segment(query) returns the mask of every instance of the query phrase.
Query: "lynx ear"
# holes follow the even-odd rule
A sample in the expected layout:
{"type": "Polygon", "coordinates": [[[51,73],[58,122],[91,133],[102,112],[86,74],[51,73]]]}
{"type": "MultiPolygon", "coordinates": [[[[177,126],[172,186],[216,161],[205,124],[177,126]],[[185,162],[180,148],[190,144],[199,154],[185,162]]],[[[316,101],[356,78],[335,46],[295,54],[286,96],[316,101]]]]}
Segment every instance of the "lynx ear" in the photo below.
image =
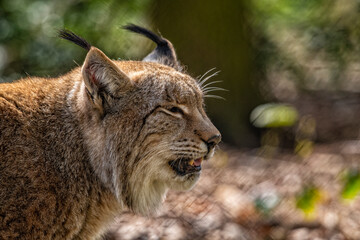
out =
{"type": "Polygon", "coordinates": [[[173,46],[171,42],[164,38],[163,38],[148,30],[139,26],[133,24],[129,24],[131,25],[124,26],[124,29],[140,34],[150,39],[156,43],[157,47],[148,55],[142,60],[144,61],[153,62],[157,62],[174,68],[179,71],[183,71],[180,63],[178,62],[174,47],[173,46]]]}
{"type": "Polygon", "coordinates": [[[96,107],[99,108],[104,104],[104,98],[116,98],[121,96],[121,94],[129,90],[133,84],[131,79],[123,72],[101,51],[95,47],[91,47],[91,48],[87,55],[84,63],[82,67],[82,74],[87,91],[96,107]]]}

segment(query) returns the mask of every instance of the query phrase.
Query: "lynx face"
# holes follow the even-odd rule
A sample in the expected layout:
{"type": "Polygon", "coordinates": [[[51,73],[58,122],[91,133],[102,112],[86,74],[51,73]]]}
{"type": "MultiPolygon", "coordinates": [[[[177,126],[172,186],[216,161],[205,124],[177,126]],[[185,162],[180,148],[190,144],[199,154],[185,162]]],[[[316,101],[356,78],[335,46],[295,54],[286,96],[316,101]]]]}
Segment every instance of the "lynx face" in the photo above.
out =
{"type": "MultiPolygon", "coordinates": [[[[115,194],[128,206],[134,211],[143,214],[147,214],[157,209],[162,202],[168,189],[179,190],[187,190],[194,186],[200,176],[203,160],[207,160],[213,155],[215,147],[221,139],[220,134],[211,122],[204,111],[203,93],[196,80],[187,75],[170,68],[154,63],[143,63],[141,71],[130,72],[126,73],[132,83],[130,89],[118,99],[112,99],[108,100],[110,107],[104,112],[108,112],[102,120],[102,125],[109,129],[100,139],[105,139],[104,143],[100,144],[95,138],[90,141],[94,143],[95,152],[103,152],[102,167],[94,167],[99,170],[99,174],[112,188],[115,194]],[[110,170],[104,172],[104,162],[108,164],[105,168],[110,170]],[[122,146],[132,146],[127,148],[122,146]]],[[[124,67],[124,63],[118,63],[120,67],[124,67]]],[[[95,165],[99,162],[94,159],[95,165]]]]}
{"type": "Polygon", "coordinates": [[[204,111],[203,92],[198,82],[186,74],[182,73],[173,48],[170,42],[136,26],[127,26],[129,30],[148,36],[157,43],[158,47],[141,62],[121,61],[111,61],[98,49],[83,43],[78,45],[84,45],[88,47],[89,51],[82,69],[83,81],[77,98],[82,99],[83,106],[78,107],[84,110],[88,120],[85,135],[94,170],[105,185],[111,189],[121,203],[129,207],[135,212],[146,214],[157,209],[162,202],[168,189],[181,190],[188,190],[198,181],[201,172],[202,161],[210,158],[214,152],[214,148],[219,142],[221,138],[219,131],[213,125],[204,111]]]}
{"type": "Polygon", "coordinates": [[[188,76],[173,70],[171,71],[162,73],[152,77],[138,80],[140,87],[144,86],[153,86],[151,90],[147,89],[148,94],[144,99],[151,98],[152,103],[147,112],[146,116],[143,120],[144,124],[137,143],[140,150],[136,158],[139,162],[134,161],[134,169],[132,181],[137,182],[141,175],[148,175],[146,181],[152,182],[157,187],[166,189],[187,190],[191,188],[199,178],[202,166],[202,161],[208,159],[213,155],[215,146],[220,140],[220,134],[210,121],[206,115],[203,108],[203,93],[195,80],[188,76]]]}

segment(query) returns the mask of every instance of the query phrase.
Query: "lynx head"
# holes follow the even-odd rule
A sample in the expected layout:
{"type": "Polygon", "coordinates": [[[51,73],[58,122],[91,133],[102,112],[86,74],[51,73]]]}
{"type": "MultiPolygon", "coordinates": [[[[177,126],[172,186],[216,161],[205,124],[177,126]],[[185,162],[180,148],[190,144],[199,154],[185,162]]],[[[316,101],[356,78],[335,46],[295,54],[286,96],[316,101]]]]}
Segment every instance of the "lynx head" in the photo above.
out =
{"type": "Polygon", "coordinates": [[[210,121],[204,110],[204,92],[199,82],[181,71],[181,66],[178,61],[171,43],[167,40],[143,28],[130,24],[126,29],[146,36],[154,41],[157,45],[156,49],[141,61],[112,61],[98,49],[89,45],[86,41],[68,31],[61,31],[60,36],[73,42],[89,50],[82,68],[82,82],[78,84],[79,89],[77,99],[79,108],[85,122],[84,133],[89,153],[90,161],[95,173],[104,186],[108,187],[116,196],[119,202],[129,207],[137,213],[147,214],[157,209],[161,203],[168,189],[183,190],[188,190],[196,183],[200,176],[202,161],[208,159],[213,155],[215,146],[219,143],[221,137],[219,132],[210,121]]]}

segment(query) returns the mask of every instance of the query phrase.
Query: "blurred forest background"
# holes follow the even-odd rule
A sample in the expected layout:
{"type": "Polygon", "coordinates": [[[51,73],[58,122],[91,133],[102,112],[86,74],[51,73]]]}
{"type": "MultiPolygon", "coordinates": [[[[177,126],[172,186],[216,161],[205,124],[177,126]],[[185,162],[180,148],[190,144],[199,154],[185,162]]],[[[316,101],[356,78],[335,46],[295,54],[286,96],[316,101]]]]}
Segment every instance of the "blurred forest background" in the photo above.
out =
{"type": "MultiPolygon", "coordinates": [[[[306,128],[316,128],[309,138],[325,141],[333,141],[339,138],[354,139],[358,138],[359,114],[355,110],[359,110],[360,72],[359,57],[360,19],[358,15],[360,4],[358,0],[316,0],[296,1],[282,0],[262,1],[258,0],[248,1],[209,1],[121,0],[94,0],[90,1],[74,0],[54,1],[0,0],[0,82],[8,82],[28,75],[43,76],[58,76],[83,63],[85,53],[82,49],[56,38],[56,29],[67,28],[84,37],[114,59],[141,59],[155,46],[150,41],[122,30],[121,26],[131,22],[160,32],[174,43],[180,59],[192,76],[196,77],[215,67],[213,72],[220,71],[213,79],[223,81],[216,85],[230,91],[215,93],[227,99],[225,101],[211,99],[207,100],[209,114],[222,133],[224,141],[242,147],[254,147],[260,145],[269,126],[276,124],[275,142],[281,144],[283,138],[292,141],[296,138],[300,123],[306,122],[306,128]],[[295,106],[296,116],[292,116],[287,109],[266,106],[249,122],[250,112],[258,105],[270,102],[291,104],[290,111],[295,106]]],[[[274,142],[272,135],[269,142],[274,142]]]]}
{"type": "MultiPolygon", "coordinates": [[[[229,90],[213,92],[226,100],[206,99],[208,114],[223,135],[223,141],[233,146],[225,145],[202,178],[203,183],[179,200],[179,196],[170,194],[169,211],[163,213],[162,218],[146,220],[124,215],[118,219],[123,228],[115,230],[127,235],[135,220],[141,222],[136,229],[148,229],[149,234],[160,226],[169,229],[179,224],[179,228],[171,230],[172,234],[184,232],[178,239],[191,235],[190,239],[205,239],[206,234],[215,234],[206,239],[316,239],[360,239],[360,201],[357,197],[360,190],[360,145],[359,141],[360,117],[360,0],[274,0],[262,1],[210,0],[204,1],[182,0],[66,0],[58,1],[0,0],[0,82],[8,82],[28,76],[55,77],[81,65],[86,54],[84,50],[56,37],[57,30],[63,28],[72,30],[102,50],[113,59],[140,60],[155,47],[151,41],[120,29],[126,23],[134,23],[151,29],[169,39],[175,47],[179,58],[193,77],[198,77],[212,69],[206,76],[219,72],[211,81],[222,81],[213,85],[229,90]],[[249,238],[238,238],[236,234],[246,235],[244,229],[239,232],[239,225],[249,230],[249,238]],[[176,223],[173,217],[176,212],[185,218],[176,223]],[[226,238],[231,231],[235,238],[226,238]],[[342,203],[351,199],[350,206],[342,203]],[[217,226],[214,219],[221,219],[217,226]],[[186,202],[193,198],[193,203],[186,202]]],[[[117,239],[145,239],[133,237],[117,239]]]]}

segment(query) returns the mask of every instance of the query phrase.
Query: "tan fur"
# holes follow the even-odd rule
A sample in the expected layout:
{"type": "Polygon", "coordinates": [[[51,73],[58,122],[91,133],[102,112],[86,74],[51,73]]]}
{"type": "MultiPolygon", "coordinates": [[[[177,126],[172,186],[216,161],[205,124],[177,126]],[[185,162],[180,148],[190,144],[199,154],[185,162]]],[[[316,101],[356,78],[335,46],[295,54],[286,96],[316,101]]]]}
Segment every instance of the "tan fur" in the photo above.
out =
{"type": "Polygon", "coordinates": [[[26,78],[10,84],[0,84],[0,239],[98,239],[115,216],[127,207],[140,214],[149,214],[159,207],[168,189],[185,190],[190,189],[199,178],[199,173],[182,176],[177,175],[170,167],[168,162],[180,155],[195,159],[201,157],[209,158],[213,153],[213,147],[220,141],[219,133],[207,117],[203,109],[203,94],[198,84],[193,78],[170,67],[152,62],[124,61],[111,61],[98,49],[92,47],[81,70],[77,68],[65,75],[55,79],[35,78],[26,78]],[[212,147],[208,147],[206,142],[214,136],[218,136],[212,147]],[[174,106],[181,108],[184,114],[169,111],[174,106]]]}

